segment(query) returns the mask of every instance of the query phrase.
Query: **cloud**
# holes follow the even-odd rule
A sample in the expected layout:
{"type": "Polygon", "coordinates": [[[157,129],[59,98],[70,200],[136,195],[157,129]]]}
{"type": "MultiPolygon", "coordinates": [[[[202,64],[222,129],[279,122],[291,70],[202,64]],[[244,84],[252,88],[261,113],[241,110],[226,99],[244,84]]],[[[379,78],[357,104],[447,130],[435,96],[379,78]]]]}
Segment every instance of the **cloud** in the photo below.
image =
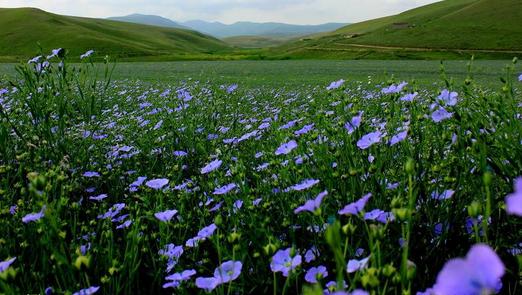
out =
{"type": "Polygon", "coordinates": [[[194,19],[199,19],[229,23],[245,20],[263,22],[273,21],[304,24],[314,24],[328,22],[355,22],[398,13],[408,9],[439,1],[435,0],[32,0],[0,0],[0,7],[36,7],[59,14],[95,17],[119,16],[134,13],[156,14],[179,21],[184,21],[194,19]]]}

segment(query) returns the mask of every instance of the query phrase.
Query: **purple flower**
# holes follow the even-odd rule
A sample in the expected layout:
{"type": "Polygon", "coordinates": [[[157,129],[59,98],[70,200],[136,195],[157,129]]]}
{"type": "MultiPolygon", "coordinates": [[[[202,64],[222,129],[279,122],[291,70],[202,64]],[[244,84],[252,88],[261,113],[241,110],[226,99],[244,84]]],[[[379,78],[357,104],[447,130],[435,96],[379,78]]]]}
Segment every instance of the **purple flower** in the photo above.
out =
{"type": "Polygon", "coordinates": [[[208,237],[212,236],[214,232],[217,228],[217,227],[214,223],[210,225],[206,227],[205,227],[199,231],[197,236],[202,239],[208,238],[208,237]]]}
{"type": "Polygon", "coordinates": [[[105,213],[96,217],[99,219],[113,218],[121,212],[126,205],[123,203],[118,203],[116,204],[115,204],[105,213]]]}
{"type": "Polygon", "coordinates": [[[148,178],[146,177],[138,177],[138,179],[129,185],[131,191],[137,191],[137,188],[143,184],[143,182],[148,178]]]}
{"type": "Polygon", "coordinates": [[[409,85],[408,84],[407,82],[403,82],[397,85],[394,84],[389,86],[382,89],[382,93],[387,94],[392,94],[401,92],[405,86],[409,85]]]}
{"type": "Polygon", "coordinates": [[[97,201],[101,201],[109,196],[106,194],[101,194],[97,196],[90,196],[89,199],[92,200],[97,201]]]}
{"type": "Polygon", "coordinates": [[[198,242],[202,241],[213,235],[214,231],[218,228],[217,227],[214,223],[210,225],[206,227],[205,227],[198,232],[197,236],[194,237],[186,241],[186,246],[189,247],[194,247],[196,246],[198,242]]]}
{"type": "Polygon", "coordinates": [[[449,90],[445,89],[441,91],[441,93],[437,99],[444,102],[445,105],[450,106],[455,106],[457,103],[458,93],[456,92],[450,92],[449,90]]]}
{"type": "Polygon", "coordinates": [[[454,190],[448,189],[450,190],[446,190],[440,194],[436,191],[432,192],[431,197],[433,198],[431,199],[441,200],[445,200],[451,198],[455,192],[454,190]]]}
{"type": "Polygon", "coordinates": [[[431,116],[432,120],[436,123],[438,123],[444,120],[451,118],[453,115],[453,113],[448,112],[445,108],[441,107],[437,110],[438,111],[433,112],[431,116]]]}
{"type": "Polygon", "coordinates": [[[57,48],[59,49],[53,49],[51,53],[51,55],[47,56],[47,59],[50,59],[54,57],[58,56],[63,49],[61,48],[57,48]]]}
{"type": "Polygon", "coordinates": [[[218,281],[220,284],[229,282],[234,280],[238,278],[241,273],[242,267],[242,263],[239,261],[229,261],[222,263],[219,267],[215,269],[214,274],[214,278],[218,279],[218,281]]]}
{"type": "Polygon", "coordinates": [[[353,117],[350,121],[351,122],[347,122],[344,127],[348,132],[348,134],[352,134],[361,124],[362,120],[362,113],[357,114],[359,115],[353,117]]]}
{"type": "Polygon", "coordinates": [[[213,290],[219,285],[219,281],[216,278],[212,277],[198,277],[196,280],[196,286],[201,289],[203,289],[208,292],[212,291],[213,290]]]}
{"type": "Polygon", "coordinates": [[[319,180],[311,179],[306,179],[300,183],[292,186],[288,188],[285,190],[286,192],[291,191],[300,191],[308,189],[312,187],[320,182],[319,180]]]}
{"type": "Polygon", "coordinates": [[[343,85],[345,81],[345,80],[342,79],[331,83],[326,89],[328,90],[332,90],[337,89],[343,85]]]}
{"type": "Polygon", "coordinates": [[[116,229],[120,229],[127,228],[132,224],[132,220],[128,219],[130,220],[127,220],[121,224],[116,227],[116,229]]]}
{"type": "Polygon", "coordinates": [[[94,52],[94,50],[88,50],[88,51],[81,55],[80,58],[80,59],[84,59],[91,56],[94,52]]]}
{"type": "Polygon", "coordinates": [[[399,99],[402,101],[411,102],[417,97],[418,93],[416,91],[415,93],[411,93],[407,94],[399,99]]]}
{"type": "Polygon", "coordinates": [[[357,142],[357,146],[361,149],[366,149],[375,144],[380,142],[382,137],[383,137],[383,133],[379,131],[375,131],[377,132],[372,132],[365,135],[357,142]]]}
{"type": "Polygon", "coordinates": [[[521,82],[522,82],[522,74],[518,77],[518,81],[521,82]]]}
{"type": "Polygon", "coordinates": [[[507,195],[505,199],[507,213],[513,215],[522,216],[522,177],[518,177],[514,182],[514,192],[510,194],[507,195]]]}
{"type": "Polygon", "coordinates": [[[488,246],[484,244],[477,244],[472,247],[465,258],[455,258],[447,262],[437,276],[436,284],[432,287],[435,294],[489,294],[496,293],[500,285],[500,278],[504,275],[505,269],[504,265],[495,252],[488,246]]]}
{"type": "Polygon", "coordinates": [[[261,124],[257,129],[261,130],[266,129],[270,127],[270,123],[266,122],[265,122],[261,124]]]}
{"type": "Polygon", "coordinates": [[[100,174],[97,172],[92,171],[88,171],[84,173],[83,172],[83,176],[88,178],[99,177],[100,177],[100,174]]]}
{"type": "Polygon", "coordinates": [[[233,84],[227,87],[227,93],[230,94],[235,91],[238,87],[238,85],[237,84],[233,84]]]}
{"type": "Polygon", "coordinates": [[[36,213],[31,213],[26,215],[22,218],[22,222],[27,224],[27,223],[31,222],[35,222],[39,220],[44,217],[45,206],[43,206],[40,212],[36,213]]]}
{"type": "Polygon", "coordinates": [[[371,211],[364,214],[364,219],[367,220],[375,220],[382,223],[387,223],[396,219],[392,212],[386,212],[382,210],[379,209],[375,209],[371,211]]]}
{"type": "Polygon", "coordinates": [[[39,63],[40,59],[41,61],[42,56],[37,56],[33,58],[28,61],[28,64],[35,63],[39,63]]]}
{"type": "Polygon", "coordinates": [[[175,273],[171,275],[166,277],[165,280],[170,281],[172,281],[163,285],[163,288],[167,288],[172,287],[177,288],[180,284],[180,282],[189,280],[192,276],[196,274],[196,272],[193,268],[189,270],[184,270],[183,272],[179,273],[175,273]]]}
{"type": "Polygon", "coordinates": [[[297,268],[302,262],[302,257],[298,254],[292,257],[291,255],[292,249],[288,248],[284,250],[278,250],[272,258],[271,262],[270,267],[273,272],[282,272],[283,276],[288,277],[289,272],[297,268]]]}
{"type": "Polygon", "coordinates": [[[280,155],[285,154],[285,155],[289,153],[293,150],[298,146],[295,140],[292,140],[288,142],[283,144],[275,151],[275,155],[280,155]]]}
{"type": "Polygon", "coordinates": [[[310,263],[312,261],[316,259],[316,254],[319,255],[318,249],[314,246],[311,249],[307,250],[304,256],[305,257],[305,261],[306,263],[310,263]]]}
{"type": "Polygon", "coordinates": [[[348,273],[352,273],[358,271],[358,270],[366,268],[368,265],[369,260],[370,256],[367,257],[360,260],[355,259],[349,260],[349,262],[347,264],[347,271],[348,273]]]}
{"type": "Polygon", "coordinates": [[[167,179],[162,178],[158,179],[153,179],[149,181],[146,182],[145,185],[150,188],[155,190],[159,190],[166,186],[169,182],[169,180],[167,179]]]}
{"type": "Polygon", "coordinates": [[[167,222],[171,220],[178,212],[177,210],[165,210],[167,211],[159,212],[155,213],[154,216],[159,220],[163,222],[167,222]]]}
{"type": "Polygon", "coordinates": [[[328,272],[326,268],[327,267],[320,265],[322,266],[314,267],[310,268],[305,275],[305,280],[308,282],[314,284],[319,282],[317,281],[328,276],[328,272]]]}
{"type": "Polygon", "coordinates": [[[328,193],[329,192],[325,191],[318,194],[315,199],[306,201],[305,204],[299,207],[294,210],[294,213],[297,214],[303,211],[308,211],[313,213],[314,212],[320,208],[321,203],[323,199],[328,193]]]}
{"type": "Polygon", "coordinates": [[[95,293],[101,288],[98,286],[93,286],[91,287],[77,291],[78,292],[73,293],[73,295],[90,295],[95,293]]]}
{"type": "Polygon", "coordinates": [[[298,136],[305,134],[309,132],[314,129],[315,124],[314,123],[307,125],[303,126],[303,128],[294,132],[295,135],[298,136]]]}
{"type": "Polygon", "coordinates": [[[174,151],[173,154],[174,156],[179,157],[183,157],[188,155],[188,153],[184,151],[174,151]]]}
{"type": "Polygon", "coordinates": [[[279,130],[287,129],[291,128],[295,126],[299,120],[294,120],[290,121],[284,125],[280,127],[279,126],[279,130]]]}
{"type": "Polygon", "coordinates": [[[372,194],[370,193],[364,196],[360,199],[353,203],[347,205],[341,210],[338,213],[342,215],[356,215],[360,213],[364,208],[369,199],[371,198],[372,194]]]}
{"type": "Polygon", "coordinates": [[[243,204],[243,201],[241,200],[236,200],[233,205],[234,211],[236,211],[242,208],[243,204]]]}
{"type": "Polygon", "coordinates": [[[217,169],[221,166],[222,162],[221,160],[217,159],[211,162],[201,169],[201,174],[206,174],[211,172],[217,169]]]}
{"type": "Polygon", "coordinates": [[[16,257],[9,259],[5,261],[0,262],[0,273],[1,273],[8,269],[12,263],[16,260],[16,257]]]}
{"type": "Polygon", "coordinates": [[[215,195],[222,195],[226,194],[237,187],[238,186],[234,183],[230,183],[222,187],[217,188],[213,193],[215,195]]]}
{"type": "Polygon", "coordinates": [[[392,146],[406,139],[408,132],[408,130],[405,130],[395,135],[391,138],[390,143],[389,141],[390,146],[392,146]]]}
{"type": "Polygon", "coordinates": [[[158,251],[158,252],[159,255],[163,255],[169,258],[169,259],[178,260],[184,252],[184,251],[182,246],[177,246],[171,243],[169,244],[168,244],[162,249],[158,251]]]}

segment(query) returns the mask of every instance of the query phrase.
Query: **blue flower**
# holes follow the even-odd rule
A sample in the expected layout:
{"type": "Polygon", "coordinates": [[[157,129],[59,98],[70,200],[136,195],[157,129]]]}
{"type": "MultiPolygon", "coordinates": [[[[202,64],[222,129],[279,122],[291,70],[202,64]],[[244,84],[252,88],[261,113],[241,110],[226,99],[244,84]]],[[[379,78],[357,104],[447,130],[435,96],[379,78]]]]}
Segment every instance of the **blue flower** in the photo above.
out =
{"type": "Polygon", "coordinates": [[[345,80],[342,79],[331,83],[326,89],[328,90],[332,90],[337,89],[343,85],[345,81],[345,80]]]}
{"type": "Polygon", "coordinates": [[[370,193],[368,194],[367,194],[357,201],[347,205],[341,210],[338,213],[342,215],[356,215],[360,213],[364,208],[369,199],[371,198],[372,194],[370,193]]]}
{"type": "Polygon", "coordinates": [[[81,55],[80,54],[80,59],[84,59],[90,57],[94,52],[94,50],[88,50],[88,51],[81,55]]]}
{"type": "Polygon", "coordinates": [[[370,256],[367,257],[360,260],[354,259],[349,260],[346,267],[347,267],[347,271],[348,273],[352,273],[364,268],[366,268],[368,265],[369,260],[370,256]]]}
{"type": "Polygon", "coordinates": [[[458,93],[456,92],[450,92],[449,90],[445,89],[444,88],[441,93],[437,99],[443,102],[444,102],[445,105],[449,106],[453,106],[457,104],[458,93]]]}
{"type": "Polygon", "coordinates": [[[11,265],[11,264],[15,262],[16,258],[16,257],[9,259],[5,261],[0,262],[0,273],[1,273],[8,269],[11,265]]]}
{"type": "Polygon", "coordinates": [[[150,188],[155,190],[159,190],[166,186],[169,182],[169,180],[167,179],[162,178],[158,179],[153,179],[149,181],[146,182],[145,185],[150,188]]]}
{"type": "Polygon", "coordinates": [[[218,279],[218,280],[220,284],[225,283],[227,283],[234,280],[238,278],[241,273],[242,268],[242,264],[241,261],[228,261],[223,263],[220,266],[214,270],[214,278],[218,279]]]}
{"type": "Polygon", "coordinates": [[[305,281],[306,281],[313,284],[318,283],[318,280],[325,278],[328,276],[328,272],[326,268],[327,267],[320,265],[322,266],[314,267],[310,268],[305,275],[305,281]]]}
{"type": "Polygon", "coordinates": [[[237,187],[238,186],[234,183],[230,183],[222,187],[217,188],[213,193],[215,195],[222,195],[226,194],[237,187]]]}
{"type": "Polygon", "coordinates": [[[391,138],[390,143],[389,141],[390,146],[392,146],[406,139],[407,138],[408,130],[405,130],[395,135],[391,138]]]}
{"type": "Polygon", "coordinates": [[[401,82],[400,84],[396,85],[395,84],[391,85],[388,87],[383,88],[382,91],[383,94],[393,94],[401,92],[406,85],[407,87],[408,83],[406,82],[401,82]]]}
{"type": "Polygon", "coordinates": [[[441,107],[439,109],[432,113],[431,117],[434,122],[437,123],[450,118],[453,116],[453,113],[448,112],[445,108],[441,107]]]}
{"type": "Polygon", "coordinates": [[[206,174],[211,172],[217,169],[221,166],[222,162],[221,160],[217,159],[211,162],[201,169],[201,174],[206,174]]]}
{"type": "Polygon", "coordinates": [[[40,212],[36,213],[31,213],[26,215],[22,218],[22,222],[24,223],[35,222],[39,220],[44,217],[45,206],[43,206],[40,212]]]}
{"type": "Polygon", "coordinates": [[[472,247],[465,258],[456,258],[448,261],[440,272],[437,277],[436,283],[433,287],[434,294],[446,295],[456,294],[471,295],[475,295],[496,293],[501,285],[501,279],[505,271],[504,265],[495,252],[488,246],[484,244],[478,244],[472,247]]]}
{"type": "Polygon", "coordinates": [[[291,254],[291,248],[288,248],[284,250],[278,250],[272,258],[271,262],[270,267],[273,272],[282,272],[283,276],[288,277],[289,273],[290,272],[298,267],[302,262],[302,257],[298,254],[292,257],[291,254]]]}
{"type": "Polygon", "coordinates": [[[178,212],[177,210],[165,210],[167,211],[159,212],[158,212],[154,214],[157,219],[163,222],[167,222],[171,220],[178,212]]]}
{"type": "Polygon", "coordinates": [[[350,121],[351,122],[347,122],[344,127],[348,132],[348,134],[352,134],[361,124],[362,120],[362,113],[361,111],[358,115],[353,117],[350,121]]]}
{"type": "Polygon", "coordinates": [[[285,192],[294,191],[300,191],[308,189],[314,186],[320,182],[319,180],[311,179],[306,179],[300,183],[292,186],[286,189],[285,192]]]}
{"type": "Polygon", "coordinates": [[[357,142],[357,146],[361,149],[366,149],[375,144],[380,142],[383,136],[384,136],[382,132],[378,131],[374,132],[372,132],[365,135],[357,142]]]}
{"type": "Polygon", "coordinates": [[[445,190],[445,191],[439,194],[437,191],[431,192],[433,193],[431,195],[432,199],[441,200],[445,200],[451,198],[455,192],[454,190],[448,189],[450,190],[445,190]]]}
{"type": "Polygon", "coordinates": [[[522,177],[518,177],[514,182],[514,192],[506,196],[505,203],[506,201],[506,209],[507,213],[513,215],[522,216],[522,177]]]}
{"type": "Polygon", "coordinates": [[[73,295],[90,295],[96,293],[101,288],[98,286],[93,286],[91,287],[77,291],[78,292],[73,293],[73,295]]]}
{"type": "Polygon", "coordinates": [[[289,153],[298,146],[296,141],[294,140],[292,140],[288,142],[283,144],[275,151],[275,155],[280,155],[285,154],[285,155],[289,153]]]}
{"type": "Polygon", "coordinates": [[[294,210],[294,213],[297,214],[303,211],[308,211],[313,213],[314,212],[320,208],[321,203],[323,199],[328,193],[329,192],[325,191],[317,195],[316,199],[306,201],[304,205],[300,206],[294,210]]]}

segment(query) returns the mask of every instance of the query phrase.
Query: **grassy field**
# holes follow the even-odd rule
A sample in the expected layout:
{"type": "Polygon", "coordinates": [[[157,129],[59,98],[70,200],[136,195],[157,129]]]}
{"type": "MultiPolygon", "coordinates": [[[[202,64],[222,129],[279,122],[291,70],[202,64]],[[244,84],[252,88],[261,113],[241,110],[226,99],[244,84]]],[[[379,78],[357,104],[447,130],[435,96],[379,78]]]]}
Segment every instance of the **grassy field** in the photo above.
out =
{"type": "Polygon", "coordinates": [[[450,59],[466,58],[473,52],[481,58],[509,58],[522,53],[522,2],[515,0],[447,0],[413,9],[394,16],[385,17],[350,25],[333,32],[310,37],[305,40],[286,44],[272,51],[272,55],[304,58],[311,56],[330,58],[341,57],[345,58],[388,59],[412,58],[417,59],[435,59],[439,58],[450,59]]]}
{"type": "Polygon", "coordinates": [[[479,62],[477,72],[464,81],[466,62],[447,64],[454,78],[437,76],[437,62],[331,62],[310,61],[260,62],[120,63],[112,78],[103,75],[99,65],[89,63],[60,65],[63,61],[54,56],[49,65],[38,63],[25,64],[17,77],[0,81],[0,291],[4,294],[300,294],[310,295],[333,294],[369,295],[394,294],[520,294],[522,260],[522,174],[522,78],[520,68],[510,67],[502,75],[503,62],[479,62]],[[395,78],[381,74],[385,70],[397,73],[395,78]]]}
{"type": "Polygon", "coordinates": [[[347,26],[333,32],[297,38],[237,36],[221,40],[189,30],[165,28],[105,20],[56,15],[35,9],[0,9],[0,62],[16,62],[38,55],[38,43],[46,51],[62,47],[68,49],[74,58],[91,48],[98,52],[102,58],[106,53],[125,61],[227,60],[282,60],[286,59],[377,60],[456,60],[469,59],[474,56],[478,59],[510,59],[522,56],[522,2],[515,0],[446,0],[407,11],[397,15],[367,21],[347,26]]]}
{"type": "MultiPolygon", "coordinates": [[[[390,79],[393,75],[396,79],[407,80],[414,79],[417,83],[428,85],[440,80],[441,74],[441,63],[434,61],[390,61],[368,60],[349,61],[313,60],[290,60],[286,61],[205,61],[133,63],[118,63],[115,69],[113,77],[118,80],[127,79],[131,80],[158,81],[164,82],[186,80],[209,81],[215,83],[238,83],[242,85],[254,86],[315,85],[322,85],[338,78],[361,81],[366,80],[370,77],[372,81],[384,81],[390,79]]],[[[500,78],[511,61],[506,60],[484,61],[480,60],[473,63],[472,76],[481,83],[493,86],[500,85],[500,78]]],[[[443,64],[448,77],[460,82],[467,78],[468,73],[468,61],[448,61],[443,64]]],[[[10,77],[15,77],[15,64],[0,64],[0,76],[3,74],[10,77]]],[[[516,70],[522,72],[522,65],[516,64],[516,70]]]]}
{"type": "Polygon", "coordinates": [[[92,49],[98,52],[101,58],[108,54],[115,58],[133,58],[138,57],[143,59],[161,56],[165,59],[212,59],[212,55],[232,51],[227,44],[215,38],[193,31],[178,29],[166,28],[106,20],[58,15],[31,8],[7,9],[0,8],[0,61],[17,61],[38,55],[39,51],[38,44],[46,52],[56,48],[67,48],[70,52],[70,56],[76,59],[85,52],[92,49]]]}

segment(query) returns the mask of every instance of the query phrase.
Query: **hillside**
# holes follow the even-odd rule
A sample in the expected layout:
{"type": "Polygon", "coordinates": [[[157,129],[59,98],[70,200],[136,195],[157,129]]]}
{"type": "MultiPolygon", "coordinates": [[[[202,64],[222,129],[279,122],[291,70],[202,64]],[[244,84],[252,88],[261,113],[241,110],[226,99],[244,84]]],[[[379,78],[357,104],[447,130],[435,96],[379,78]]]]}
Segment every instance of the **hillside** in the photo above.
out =
{"type": "Polygon", "coordinates": [[[73,57],[78,56],[87,50],[94,49],[100,57],[109,54],[113,57],[132,59],[132,58],[147,59],[161,58],[178,59],[205,58],[212,59],[214,54],[229,50],[229,46],[223,42],[212,37],[196,32],[187,30],[158,27],[108,20],[57,15],[33,8],[17,8],[13,9],[0,9],[0,59],[4,61],[16,61],[31,57],[38,53],[38,43],[46,53],[52,49],[60,47],[68,49],[73,57]]]}
{"type": "Polygon", "coordinates": [[[291,37],[281,36],[235,36],[231,37],[222,38],[223,41],[233,46],[241,48],[267,48],[281,45],[296,39],[296,37],[290,36],[291,37]]]}
{"type": "Polygon", "coordinates": [[[191,28],[200,32],[221,38],[240,36],[252,36],[275,37],[293,37],[332,31],[341,28],[347,24],[331,23],[316,25],[297,25],[272,22],[267,23],[245,22],[238,22],[229,25],[218,22],[209,22],[197,20],[180,23],[183,25],[191,28]]]}
{"type": "Polygon", "coordinates": [[[110,20],[129,22],[148,25],[164,27],[184,29],[191,29],[187,27],[179,24],[167,18],[159,16],[154,15],[134,14],[125,16],[113,17],[106,18],[110,20]]]}
{"type": "Polygon", "coordinates": [[[474,52],[491,57],[502,55],[506,57],[516,55],[518,51],[522,51],[522,1],[516,0],[446,0],[407,11],[397,15],[372,20],[346,26],[328,34],[323,34],[281,46],[273,53],[295,57],[318,56],[331,56],[355,58],[367,58],[368,55],[399,58],[409,56],[424,58],[434,52],[463,57],[474,52]]]}

